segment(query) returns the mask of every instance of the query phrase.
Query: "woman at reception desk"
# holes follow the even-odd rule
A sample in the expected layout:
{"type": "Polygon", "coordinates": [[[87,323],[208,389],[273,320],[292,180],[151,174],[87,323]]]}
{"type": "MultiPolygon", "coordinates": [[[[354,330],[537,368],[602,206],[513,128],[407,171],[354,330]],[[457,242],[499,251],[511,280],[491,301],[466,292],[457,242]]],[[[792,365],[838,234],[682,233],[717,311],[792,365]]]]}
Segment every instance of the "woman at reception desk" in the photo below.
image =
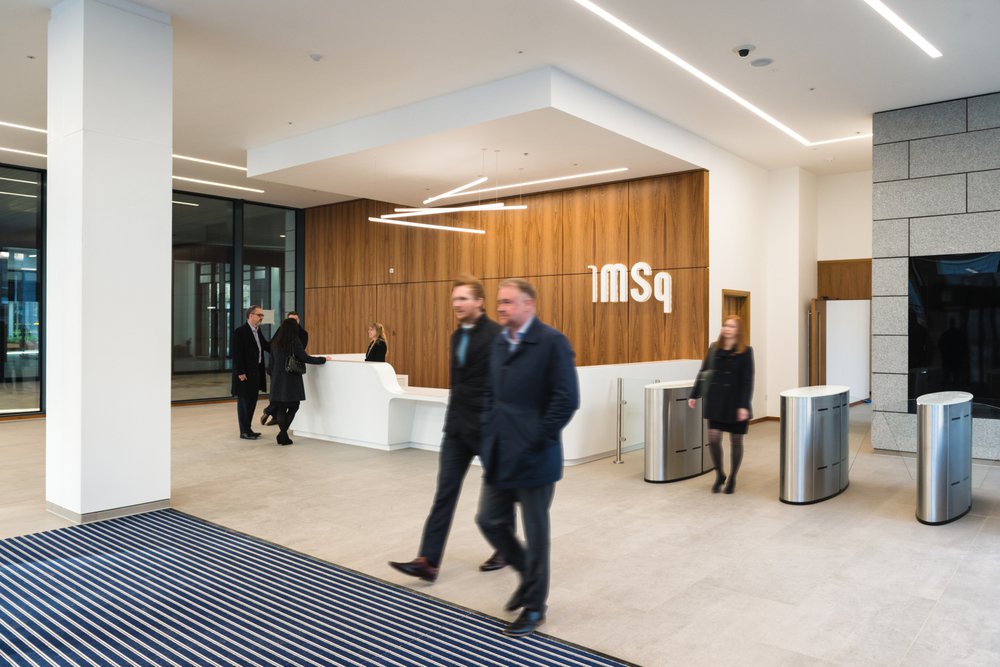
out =
{"type": "Polygon", "coordinates": [[[365,361],[381,362],[385,362],[387,351],[387,344],[383,325],[378,322],[373,322],[368,329],[369,344],[365,357],[365,361]]]}

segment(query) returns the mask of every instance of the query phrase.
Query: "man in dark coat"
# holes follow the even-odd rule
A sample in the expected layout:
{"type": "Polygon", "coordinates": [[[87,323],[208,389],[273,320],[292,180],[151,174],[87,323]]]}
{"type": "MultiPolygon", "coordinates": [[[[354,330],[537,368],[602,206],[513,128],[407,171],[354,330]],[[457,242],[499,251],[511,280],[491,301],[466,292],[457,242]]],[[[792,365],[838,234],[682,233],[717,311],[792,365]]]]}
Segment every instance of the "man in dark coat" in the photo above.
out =
{"type": "Polygon", "coordinates": [[[562,454],[561,432],[579,406],[579,390],[572,347],[563,334],[535,318],[535,290],[526,280],[510,279],[501,282],[497,305],[502,334],[494,341],[491,358],[492,403],[484,419],[481,457],[484,467],[484,485],[477,522],[486,538],[521,575],[521,583],[505,607],[509,611],[522,610],[519,616],[502,631],[516,637],[529,635],[544,621],[549,584],[550,529],[549,512],[555,484],[562,476],[562,454]],[[527,546],[522,546],[506,518],[515,503],[520,505],[527,546]]]}
{"type": "MultiPolygon", "coordinates": [[[[485,295],[481,282],[470,276],[462,276],[453,285],[451,301],[459,326],[451,336],[450,349],[450,390],[441,448],[437,487],[431,510],[426,520],[417,559],[406,562],[389,562],[390,566],[408,575],[432,582],[437,578],[444,550],[463,482],[472,460],[480,451],[482,417],[490,393],[489,372],[490,353],[501,327],[486,316],[483,308],[485,295]]],[[[484,571],[500,569],[507,563],[496,553],[479,567],[484,571]]],[[[513,515],[507,518],[513,524],[513,515]]]]}
{"type": "Polygon", "coordinates": [[[247,310],[247,322],[235,329],[230,342],[233,374],[231,392],[237,399],[237,411],[241,439],[256,439],[261,435],[251,430],[251,425],[259,393],[266,390],[266,377],[264,359],[264,352],[269,352],[269,342],[258,328],[265,315],[260,306],[254,305],[247,310]]]}

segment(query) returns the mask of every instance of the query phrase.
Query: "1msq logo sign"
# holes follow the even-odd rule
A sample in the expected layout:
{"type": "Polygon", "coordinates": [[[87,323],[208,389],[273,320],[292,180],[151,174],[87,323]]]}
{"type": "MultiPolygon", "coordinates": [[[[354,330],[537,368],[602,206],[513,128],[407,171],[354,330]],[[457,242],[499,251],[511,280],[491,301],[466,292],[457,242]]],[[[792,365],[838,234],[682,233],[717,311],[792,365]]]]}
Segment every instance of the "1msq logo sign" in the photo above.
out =
{"type": "Polygon", "coordinates": [[[654,275],[651,266],[645,262],[636,262],[630,269],[623,263],[606,264],[599,268],[595,265],[588,265],[592,272],[593,290],[593,303],[609,303],[628,302],[630,295],[632,300],[639,302],[646,302],[652,297],[663,304],[663,313],[672,313],[672,279],[669,273],[661,271],[654,275]],[[636,286],[628,288],[629,277],[636,286]]]}

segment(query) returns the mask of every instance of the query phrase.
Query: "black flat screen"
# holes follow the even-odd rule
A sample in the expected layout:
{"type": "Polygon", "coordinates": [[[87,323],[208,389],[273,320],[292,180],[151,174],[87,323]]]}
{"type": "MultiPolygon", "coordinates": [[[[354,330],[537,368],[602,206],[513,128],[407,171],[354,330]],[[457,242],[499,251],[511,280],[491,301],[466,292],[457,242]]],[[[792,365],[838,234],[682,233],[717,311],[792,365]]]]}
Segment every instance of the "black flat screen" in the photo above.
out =
{"type": "MultiPolygon", "coordinates": [[[[966,391],[974,395],[974,402],[1000,408],[1000,252],[973,254],[911,257],[909,267],[909,369],[908,396],[911,401],[924,394],[941,391],[966,391]]],[[[975,416],[998,417],[998,410],[977,410],[975,416]]]]}

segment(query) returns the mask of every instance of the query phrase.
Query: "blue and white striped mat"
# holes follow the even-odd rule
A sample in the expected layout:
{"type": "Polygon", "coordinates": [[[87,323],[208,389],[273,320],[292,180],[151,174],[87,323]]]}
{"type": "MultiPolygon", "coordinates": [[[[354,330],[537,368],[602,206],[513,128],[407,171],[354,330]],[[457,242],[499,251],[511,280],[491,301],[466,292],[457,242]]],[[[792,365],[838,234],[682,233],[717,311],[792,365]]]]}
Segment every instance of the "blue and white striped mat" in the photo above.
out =
{"type": "Polygon", "coordinates": [[[301,666],[314,665],[618,665],[625,664],[542,635],[512,640],[499,634],[502,622],[217,526],[169,509],[0,541],[0,662],[17,665],[260,665],[301,666]]]}

